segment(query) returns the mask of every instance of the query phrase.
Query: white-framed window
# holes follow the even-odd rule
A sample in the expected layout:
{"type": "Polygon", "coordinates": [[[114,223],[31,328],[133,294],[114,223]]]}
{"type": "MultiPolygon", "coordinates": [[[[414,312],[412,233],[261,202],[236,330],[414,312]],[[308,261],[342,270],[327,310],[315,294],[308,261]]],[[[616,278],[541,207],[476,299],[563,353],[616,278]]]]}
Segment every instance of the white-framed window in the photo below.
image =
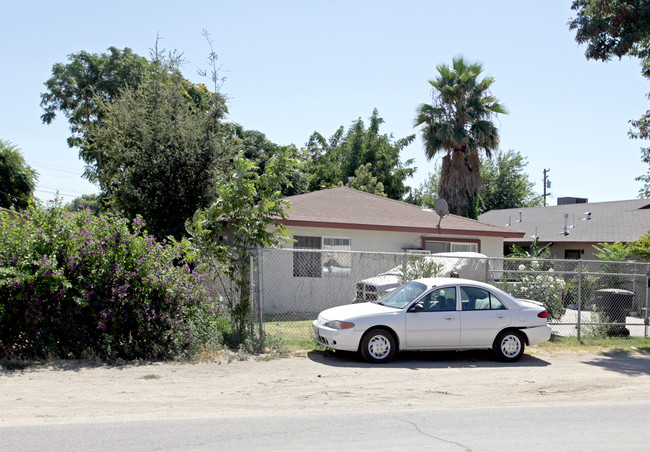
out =
{"type": "Polygon", "coordinates": [[[351,239],[346,237],[323,237],[323,266],[322,277],[348,277],[351,271],[351,255],[345,251],[351,251],[351,239]]]}
{"type": "Polygon", "coordinates": [[[351,239],[348,237],[333,237],[301,236],[297,235],[293,237],[295,241],[293,248],[306,251],[293,252],[293,277],[348,277],[351,271],[351,258],[350,254],[345,252],[351,250],[351,239]]]}

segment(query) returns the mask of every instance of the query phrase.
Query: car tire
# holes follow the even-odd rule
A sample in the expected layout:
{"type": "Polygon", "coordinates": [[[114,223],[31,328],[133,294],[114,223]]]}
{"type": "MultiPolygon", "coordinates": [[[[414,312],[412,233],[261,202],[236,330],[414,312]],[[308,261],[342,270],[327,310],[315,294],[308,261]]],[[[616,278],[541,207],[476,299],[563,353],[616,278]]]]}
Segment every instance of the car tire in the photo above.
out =
{"type": "Polygon", "coordinates": [[[517,330],[505,330],[498,335],[493,345],[493,350],[497,360],[504,362],[514,362],[519,360],[523,355],[525,347],[525,341],[522,333],[517,330]]]}
{"type": "Polygon", "coordinates": [[[396,352],[396,342],[392,334],[387,330],[380,328],[376,328],[366,333],[361,342],[360,350],[362,356],[367,362],[374,363],[386,363],[392,360],[396,352]]]}

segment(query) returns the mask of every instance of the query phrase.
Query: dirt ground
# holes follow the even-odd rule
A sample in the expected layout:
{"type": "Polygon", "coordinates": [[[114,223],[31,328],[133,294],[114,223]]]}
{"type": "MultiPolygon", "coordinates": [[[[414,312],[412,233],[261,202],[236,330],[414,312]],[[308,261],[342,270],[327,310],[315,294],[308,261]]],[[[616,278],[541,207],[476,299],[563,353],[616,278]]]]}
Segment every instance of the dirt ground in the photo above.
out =
{"type": "Polygon", "coordinates": [[[14,425],[243,416],[274,412],[289,413],[467,408],[485,406],[512,406],[548,404],[569,404],[573,402],[630,402],[650,400],[650,355],[613,353],[598,355],[575,352],[559,353],[531,349],[517,364],[495,363],[488,352],[431,353],[402,353],[389,365],[368,365],[353,354],[313,351],[288,358],[261,360],[253,358],[243,361],[225,357],[218,362],[190,364],[160,363],[119,367],[64,361],[34,369],[0,370],[0,427],[14,425]]]}

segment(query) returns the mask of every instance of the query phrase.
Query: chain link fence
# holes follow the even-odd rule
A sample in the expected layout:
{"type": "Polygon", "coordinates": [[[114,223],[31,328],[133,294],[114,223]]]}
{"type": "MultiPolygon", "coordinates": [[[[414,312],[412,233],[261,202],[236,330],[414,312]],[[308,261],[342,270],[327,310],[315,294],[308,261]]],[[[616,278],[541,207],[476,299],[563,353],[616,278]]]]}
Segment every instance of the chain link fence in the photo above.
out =
{"type": "Polygon", "coordinates": [[[262,249],[253,251],[254,259],[251,290],[254,324],[251,330],[289,342],[312,339],[311,323],[322,310],[344,304],[376,300],[407,280],[431,276],[448,276],[454,271],[462,278],[488,282],[519,298],[544,302],[549,314],[549,322],[555,335],[585,337],[620,337],[635,336],[648,337],[648,278],[650,274],[650,263],[568,260],[491,258],[475,253],[466,253],[461,257],[404,253],[388,253],[298,249],[262,249]]]}

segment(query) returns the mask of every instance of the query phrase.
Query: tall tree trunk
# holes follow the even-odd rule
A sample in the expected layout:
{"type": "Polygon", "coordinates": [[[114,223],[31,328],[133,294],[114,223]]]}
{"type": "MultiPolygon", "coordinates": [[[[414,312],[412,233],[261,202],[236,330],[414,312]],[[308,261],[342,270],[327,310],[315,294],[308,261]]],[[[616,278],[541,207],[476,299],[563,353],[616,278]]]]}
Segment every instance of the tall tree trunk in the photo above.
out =
{"type": "Polygon", "coordinates": [[[443,157],[442,162],[439,190],[440,196],[448,202],[450,213],[471,218],[477,218],[477,213],[476,198],[481,185],[480,176],[480,162],[477,153],[472,153],[467,155],[462,151],[455,151],[443,157]]]}

